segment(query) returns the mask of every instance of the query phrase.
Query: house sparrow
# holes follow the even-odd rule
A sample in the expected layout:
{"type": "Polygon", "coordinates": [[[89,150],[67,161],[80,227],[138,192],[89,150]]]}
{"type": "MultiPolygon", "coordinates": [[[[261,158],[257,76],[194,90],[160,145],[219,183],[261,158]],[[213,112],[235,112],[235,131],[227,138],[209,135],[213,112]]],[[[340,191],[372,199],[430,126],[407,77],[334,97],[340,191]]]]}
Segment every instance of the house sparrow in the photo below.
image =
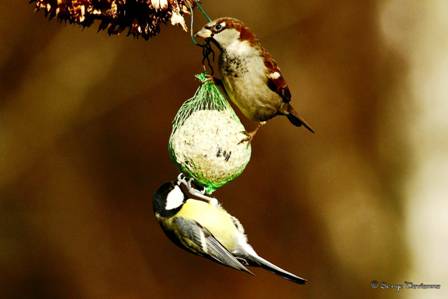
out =
{"type": "Polygon", "coordinates": [[[233,102],[248,119],[259,122],[258,126],[253,132],[247,133],[249,142],[261,126],[268,120],[278,115],[285,115],[294,126],[303,126],[314,133],[314,131],[307,122],[300,117],[290,103],[291,99],[291,94],[287,84],[279,68],[269,52],[263,48],[260,42],[250,30],[238,19],[227,17],[223,17],[210,22],[197,32],[195,36],[214,43],[220,49],[219,66],[225,91],[233,102]]]}

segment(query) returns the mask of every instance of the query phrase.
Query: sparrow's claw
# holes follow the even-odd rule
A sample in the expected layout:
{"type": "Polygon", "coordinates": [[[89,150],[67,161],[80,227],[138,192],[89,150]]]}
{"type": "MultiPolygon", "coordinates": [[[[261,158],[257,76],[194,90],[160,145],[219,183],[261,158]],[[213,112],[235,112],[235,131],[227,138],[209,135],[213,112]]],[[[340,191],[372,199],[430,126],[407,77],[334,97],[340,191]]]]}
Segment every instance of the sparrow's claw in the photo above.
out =
{"type": "Polygon", "coordinates": [[[215,82],[215,77],[214,76],[209,74],[205,74],[205,76],[207,80],[208,81],[215,82]]]}
{"type": "Polygon", "coordinates": [[[266,121],[262,121],[260,122],[259,122],[257,127],[251,132],[243,131],[242,133],[246,135],[247,137],[242,140],[237,144],[240,144],[246,142],[248,142],[248,145],[251,142],[258,131],[262,126],[266,124],[266,121]]]}
{"type": "Polygon", "coordinates": [[[205,76],[207,80],[207,81],[211,81],[212,82],[216,85],[221,86],[223,86],[223,84],[222,80],[217,78],[210,74],[206,74],[205,76]]]}
{"type": "Polygon", "coordinates": [[[256,133],[256,131],[250,132],[244,131],[240,132],[245,135],[247,136],[241,140],[238,144],[241,144],[247,142],[249,145],[252,141],[252,140],[254,137],[256,133]]]}

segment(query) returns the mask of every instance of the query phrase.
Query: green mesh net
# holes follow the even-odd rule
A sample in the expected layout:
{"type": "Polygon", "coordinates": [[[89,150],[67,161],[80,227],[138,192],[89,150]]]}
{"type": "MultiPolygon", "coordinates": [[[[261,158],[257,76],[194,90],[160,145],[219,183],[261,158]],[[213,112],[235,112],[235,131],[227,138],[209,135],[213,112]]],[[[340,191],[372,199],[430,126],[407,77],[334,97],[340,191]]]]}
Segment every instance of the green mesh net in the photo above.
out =
{"type": "Polygon", "coordinates": [[[236,121],[240,122],[237,116],[227,100],[223,95],[212,79],[207,76],[207,73],[202,73],[194,76],[201,81],[201,86],[197,90],[193,97],[185,101],[177,113],[173,121],[173,130],[172,134],[177,130],[194,111],[201,110],[212,110],[221,111],[226,110],[236,121]]]}
{"type": "Polygon", "coordinates": [[[220,187],[238,177],[243,171],[250,159],[251,153],[251,147],[248,142],[240,142],[246,138],[244,127],[226,99],[214,82],[204,72],[196,76],[202,83],[193,97],[184,102],[177,113],[173,121],[173,127],[168,146],[170,156],[182,172],[192,178],[210,194],[220,187]]]}

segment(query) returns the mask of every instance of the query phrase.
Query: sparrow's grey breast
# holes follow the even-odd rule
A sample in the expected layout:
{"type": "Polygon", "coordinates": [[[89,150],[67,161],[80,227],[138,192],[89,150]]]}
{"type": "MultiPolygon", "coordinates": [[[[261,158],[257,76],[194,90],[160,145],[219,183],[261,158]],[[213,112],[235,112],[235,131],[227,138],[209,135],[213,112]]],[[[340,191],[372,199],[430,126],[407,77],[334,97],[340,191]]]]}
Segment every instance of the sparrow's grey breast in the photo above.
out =
{"type": "Polygon", "coordinates": [[[238,107],[245,116],[254,121],[263,121],[274,117],[277,113],[282,101],[278,94],[269,89],[267,84],[266,67],[262,56],[252,47],[246,42],[235,42],[236,45],[232,45],[222,51],[219,62],[221,73],[226,91],[230,98],[238,107]]]}

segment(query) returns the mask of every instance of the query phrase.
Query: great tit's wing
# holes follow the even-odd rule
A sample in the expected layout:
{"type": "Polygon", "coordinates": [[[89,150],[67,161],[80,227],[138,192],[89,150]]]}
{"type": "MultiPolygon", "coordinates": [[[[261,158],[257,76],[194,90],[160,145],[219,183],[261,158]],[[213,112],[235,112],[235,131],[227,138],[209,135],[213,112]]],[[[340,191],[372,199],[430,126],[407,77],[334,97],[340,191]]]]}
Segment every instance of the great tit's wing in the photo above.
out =
{"type": "Polygon", "coordinates": [[[261,257],[256,254],[252,254],[242,257],[242,259],[245,259],[249,264],[250,265],[262,267],[262,268],[282,277],[285,279],[289,280],[298,284],[305,284],[307,280],[294,274],[287,271],[281,268],[261,257]]]}
{"type": "Polygon", "coordinates": [[[186,219],[182,217],[175,217],[173,220],[173,226],[175,230],[175,235],[177,239],[177,244],[191,252],[211,259],[226,266],[252,274],[249,270],[234,257],[211,233],[210,231],[197,222],[193,220],[186,219]]]}

